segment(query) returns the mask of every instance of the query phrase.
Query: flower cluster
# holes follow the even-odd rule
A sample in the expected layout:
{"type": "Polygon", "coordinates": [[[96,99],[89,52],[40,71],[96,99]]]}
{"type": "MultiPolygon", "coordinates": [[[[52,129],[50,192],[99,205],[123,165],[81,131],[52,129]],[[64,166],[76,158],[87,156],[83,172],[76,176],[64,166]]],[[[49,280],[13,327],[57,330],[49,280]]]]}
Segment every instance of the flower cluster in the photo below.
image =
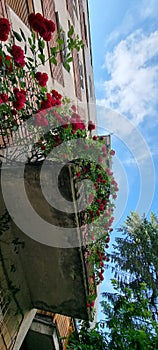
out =
{"type": "Polygon", "coordinates": [[[8,37],[10,31],[10,27],[11,27],[9,22],[8,19],[4,18],[0,18],[0,39],[1,41],[5,41],[9,38],[8,37]]]}
{"type": "Polygon", "coordinates": [[[55,30],[55,26],[54,22],[45,18],[39,13],[36,14],[32,13],[31,13],[28,18],[29,23],[31,27],[35,32],[39,33],[40,36],[46,41],[50,41],[52,36],[52,34],[55,30]]]}
{"type": "Polygon", "coordinates": [[[36,72],[35,77],[37,80],[40,86],[42,87],[46,86],[48,80],[48,76],[47,73],[36,72]]]}
{"type": "MultiPolygon", "coordinates": [[[[39,66],[44,66],[46,61],[53,59],[53,63],[57,64],[56,58],[57,54],[61,48],[61,39],[57,38],[55,46],[51,48],[53,53],[51,57],[45,57],[44,49],[45,45],[44,41],[50,41],[55,30],[55,26],[54,22],[45,18],[40,14],[31,13],[28,18],[29,23],[32,29],[31,36],[26,38],[25,34],[20,28],[20,34],[12,30],[8,19],[4,18],[0,18],[0,65],[1,75],[0,82],[2,95],[0,99],[1,127],[2,138],[9,135],[9,130],[16,130],[22,122],[30,118],[30,115],[36,115],[35,120],[38,126],[48,126],[48,121],[44,118],[46,110],[55,106],[60,106],[62,97],[57,91],[53,90],[49,92],[47,89],[48,74],[39,70],[39,66]],[[22,45],[17,45],[15,40],[20,42],[24,41],[24,50],[22,45]],[[10,33],[10,40],[5,44],[2,43],[7,40],[10,33]],[[7,96],[7,100],[4,96],[4,92],[7,96]],[[35,33],[40,34],[37,37],[35,33]]],[[[68,69],[71,55],[74,48],[80,49],[81,45],[81,41],[77,39],[72,38],[73,31],[70,27],[69,40],[71,44],[68,49],[68,61],[66,61],[66,69],[68,69]]]]}

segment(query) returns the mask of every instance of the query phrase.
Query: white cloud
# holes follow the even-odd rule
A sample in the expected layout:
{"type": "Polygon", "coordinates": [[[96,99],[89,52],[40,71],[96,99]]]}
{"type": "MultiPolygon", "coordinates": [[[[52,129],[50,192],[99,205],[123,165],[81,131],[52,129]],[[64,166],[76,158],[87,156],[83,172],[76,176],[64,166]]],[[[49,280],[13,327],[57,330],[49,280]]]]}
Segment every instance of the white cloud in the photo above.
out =
{"type": "Polygon", "coordinates": [[[112,108],[116,109],[122,114],[129,115],[136,125],[137,125],[143,121],[144,117],[154,115],[156,110],[156,106],[158,103],[158,89],[157,85],[158,79],[158,31],[153,32],[145,35],[142,30],[137,30],[128,36],[125,40],[121,40],[118,45],[115,46],[112,52],[107,52],[105,59],[105,65],[110,78],[104,82],[102,86],[105,91],[105,98],[99,101],[100,104],[112,108]]]}
{"type": "Polygon", "coordinates": [[[151,25],[153,25],[154,21],[157,23],[158,5],[158,1],[156,0],[139,0],[139,2],[137,0],[130,2],[129,1],[129,5],[128,9],[124,15],[123,19],[119,26],[114,29],[108,36],[106,39],[106,43],[105,44],[107,48],[109,44],[118,42],[119,39],[126,36],[133,31],[139,28],[147,21],[152,19],[151,25]]]}
{"type": "Polygon", "coordinates": [[[156,0],[143,0],[142,4],[140,8],[140,16],[141,16],[143,20],[149,18],[157,17],[158,5],[158,1],[156,0]]]}

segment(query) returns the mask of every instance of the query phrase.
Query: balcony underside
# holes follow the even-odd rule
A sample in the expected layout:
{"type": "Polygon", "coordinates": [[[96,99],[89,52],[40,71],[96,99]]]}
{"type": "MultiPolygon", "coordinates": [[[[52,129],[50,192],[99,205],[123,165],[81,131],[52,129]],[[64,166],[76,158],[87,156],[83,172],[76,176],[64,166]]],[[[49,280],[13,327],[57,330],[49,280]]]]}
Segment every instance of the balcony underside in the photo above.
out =
{"type": "Polygon", "coordinates": [[[23,166],[13,166],[3,165],[1,172],[2,187],[0,212],[2,216],[7,206],[13,218],[18,217],[15,221],[21,223],[17,226],[13,221],[9,222],[9,227],[7,231],[2,234],[1,253],[4,258],[5,264],[5,276],[7,283],[12,282],[14,286],[20,289],[15,295],[22,310],[34,308],[55,312],[78,318],[87,319],[86,297],[88,292],[87,279],[83,250],[81,246],[81,233],[78,224],[78,218],[72,199],[74,195],[69,167],[65,169],[58,181],[59,192],[62,192],[62,196],[58,196],[56,190],[56,185],[54,178],[59,173],[59,169],[58,165],[50,162],[43,171],[44,195],[41,191],[40,178],[42,164],[37,164],[27,165],[24,172],[23,166]],[[28,208],[28,202],[35,215],[35,220],[28,208]],[[23,194],[24,183],[28,201],[26,204],[26,198],[23,194]],[[27,228],[32,229],[31,233],[27,234],[27,228]],[[48,233],[51,235],[50,243],[48,233]],[[39,223],[36,216],[40,218],[39,223]]]}

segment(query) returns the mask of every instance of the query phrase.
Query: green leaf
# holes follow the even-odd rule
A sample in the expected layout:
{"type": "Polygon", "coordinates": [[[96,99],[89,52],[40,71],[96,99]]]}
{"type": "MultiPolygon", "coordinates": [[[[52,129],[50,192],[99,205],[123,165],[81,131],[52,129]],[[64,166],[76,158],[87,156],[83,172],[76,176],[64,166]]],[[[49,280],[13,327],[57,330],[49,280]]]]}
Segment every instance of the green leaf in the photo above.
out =
{"type": "Polygon", "coordinates": [[[57,61],[55,57],[51,57],[50,59],[51,60],[49,61],[55,65],[57,65],[57,61]]]}
{"type": "Polygon", "coordinates": [[[25,55],[27,52],[27,45],[25,44],[24,51],[25,55]]]}
{"type": "Polygon", "coordinates": [[[72,56],[68,58],[67,57],[66,62],[72,62],[73,61],[73,57],[72,56]]]}
{"type": "Polygon", "coordinates": [[[63,65],[65,69],[69,72],[70,72],[70,65],[66,62],[64,62],[63,65]]]}
{"type": "Polygon", "coordinates": [[[39,60],[40,59],[42,64],[44,65],[45,63],[45,55],[41,53],[41,54],[38,55],[39,60]]]}
{"type": "Polygon", "coordinates": [[[34,59],[30,57],[26,56],[28,57],[26,57],[28,61],[33,62],[34,62],[34,59]]]}
{"type": "Polygon", "coordinates": [[[69,38],[73,35],[74,31],[74,27],[72,26],[71,26],[68,32],[68,36],[69,38]]]}
{"type": "Polygon", "coordinates": [[[21,38],[20,34],[13,30],[13,33],[16,39],[20,42],[22,41],[22,36],[21,38]]]}
{"type": "Polygon", "coordinates": [[[41,87],[40,92],[43,93],[47,92],[47,88],[45,87],[41,87]]]}
{"type": "Polygon", "coordinates": [[[24,34],[24,33],[20,27],[20,29],[21,35],[25,42],[26,42],[26,38],[24,34]]]}
{"type": "Polygon", "coordinates": [[[29,36],[28,41],[31,47],[32,45],[32,40],[29,36]]]}
{"type": "Polygon", "coordinates": [[[56,57],[57,53],[57,47],[52,47],[51,49],[50,47],[51,54],[56,57]]]}
{"type": "Polygon", "coordinates": [[[38,47],[41,53],[42,54],[43,54],[43,50],[45,46],[44,40],[38,39],[38,47]]]}

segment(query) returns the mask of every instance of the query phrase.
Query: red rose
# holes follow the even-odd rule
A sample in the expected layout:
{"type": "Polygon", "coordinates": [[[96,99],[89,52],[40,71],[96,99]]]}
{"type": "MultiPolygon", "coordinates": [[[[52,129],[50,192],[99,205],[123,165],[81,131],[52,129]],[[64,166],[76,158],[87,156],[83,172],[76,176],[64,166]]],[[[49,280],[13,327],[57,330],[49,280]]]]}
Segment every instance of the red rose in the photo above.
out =
{"type": "Polygon", "coordinates": [[[56,142],[56,145],[59,145],[61,142],[61,140],[59,136],[57,135],[55,135],[54,138],[56,142]]]}
{"type": "Polygon", "coordinates": [[[88,124],[88,130],[91,131],[95,129],[95,126],[93,122],[91,121],[89,121],[88,124]]]}
{"type": "Polygon", "coordinates": [[[46,18],[44,22],[48,31],[49,32],[53,33],[55,30],[55,23],[52,21],[47,19],[46,18]]]}
{"type": "Polygon", "coordinates": [[[5,41],[9,38],[8,37],[10,30],[10,24],[8,20],[9,19],[4,18],[0,18],[0,39],[1,41],[5,41]]]}
{"type": "Polygon", "coordinates": [[[96,141],[98,139],[97,136],[93,136],[93,140],[96,141]]]}
{"type": "Polygon", "coordinates": [[[53,90],[51,91],[53,98],[54,98],[58,100],[60,100],[62,97],[63,96],[56,91],[57,90],[53,90]]]}
{"type": "Polygon", "coordinates": [[[77,172],[76,175],[78,177],[82,176],[81,175],[81,172],[77,172]]]}
{"type": "Polygon", "coordinates": [[[13,101],[13,105],[16,110],[20,110],[23,109],[26,101],[26,91],[22,89],[20,91],[18,88],[14,88],[13,93],[14,91],[15,99],[17,100],[13,101]]]}
{"type": "Polygon", "coordinates": [[[104,206],[101,204],[99,207],[100,212],[101,211],[104,211],[104,206]]]}
{"type": "Polygon", "coordinates": [[[85,130],[86,126],[85,128],[85,125],[83,121],[80,121],[79,126],[80,131],[81,130],[85,130]]]}
{"type": "Polygon", "coordinates": [[[48,100],[43,100],[41,103],[40,111],[43,110],[48,109],[52,107],[51,102],[48,100]]]}
{"type": "Polygon", "coordinates": [[[111,150],[110,153],[110,155],[114,156],[115,155],[115,151],[113,150],[111,150]]]}
{"type": "Polygon", "coordinates": [[[16,66],[20,67],[21,66],[23,67],[25,64],[24,56],[24,52],[21,48],[21,47],[14,44],[12,47],[11,52],[12,55],[14,59],[16,66]]]}
{"type": "Polygon", "coordinates": [[[20,101],[17,101],[17,100],[13,102],[14,109],[15,108],[17,109],[15,110],[20,110],[24,108],[24,103],[20,101]]]}
{"type": "Polygon", "coordinates": [[[2,94],[0,94],[0,98],[2,102],[0,103],[6,103],[8,100],[8,95],[4,93],[2,94]]]}
{"type": "Polygon", "coordinates": [[[107,243],[111,242],[110,241],[110,237],[108,236],[105,241],[107,243]]]}
{"type": "Polygon", "coordinates": [[[50,41],[52,36],[52,34],[55,30],[55,25],[53,21],[46,19],[39,13],[36,14],[32,13],[31,13],[28,18],[29,23],[32,28],[35,32],[38,32],[41,37],[46,41],[50,41]]]}
{"type": "Polygon", "coordinates": [[[99,277],[102,282],[104,279],[104,277],[100,271],[99,273],[99,277]]]}
{"type": "Polygon", "coordinates": [[[37,80],[40,86],[44,87],[44,85],[45,87],[48,80],[48,76],[47,73],[45,73],[37,72],[35,75],[35,77],[37,80]]]}
{"type": "MultiPolygon", "coordinates": [[[[28,16],[28,21],[30,25],[35,32],[40,32],[38,31],[42,30],[44,23],[44,17],[39,13],[36,14],[32,13],[28,16]]],[[[47,31],[46,27],[45,26],[45,31],[47,31]]]]}
{"type": "Polygon", "coordinates": [[[95,301],[93,301],[95,300],[91,301],[91,307],[94,307],[95,301]]]}

